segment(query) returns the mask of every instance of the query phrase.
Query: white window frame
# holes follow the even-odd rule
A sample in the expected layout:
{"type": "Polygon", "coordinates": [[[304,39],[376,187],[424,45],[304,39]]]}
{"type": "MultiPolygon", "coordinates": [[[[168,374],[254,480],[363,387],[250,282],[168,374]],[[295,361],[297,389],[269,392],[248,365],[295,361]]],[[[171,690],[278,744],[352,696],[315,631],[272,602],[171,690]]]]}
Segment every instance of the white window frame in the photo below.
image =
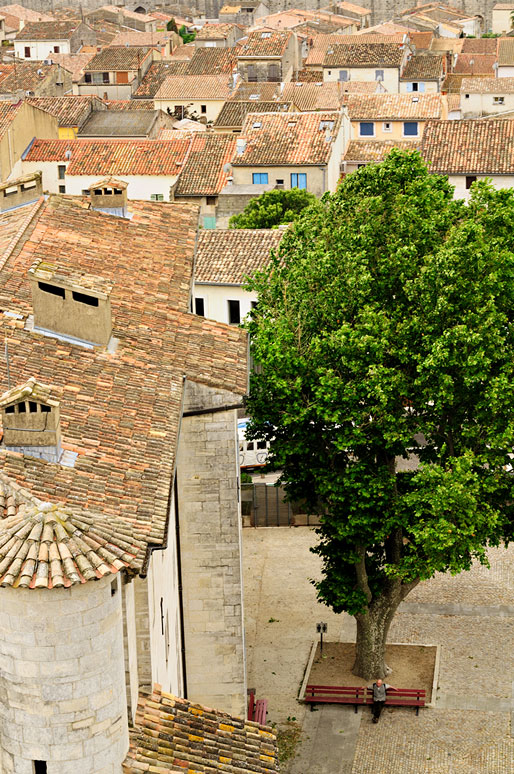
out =
{"type": "Polygon", "coordinates": [[[388,121],[387,122],[383,122],[382,126],[382,130],[384,133],[388,133],[392,132],[393,129],[392,122],[388,121]]]}

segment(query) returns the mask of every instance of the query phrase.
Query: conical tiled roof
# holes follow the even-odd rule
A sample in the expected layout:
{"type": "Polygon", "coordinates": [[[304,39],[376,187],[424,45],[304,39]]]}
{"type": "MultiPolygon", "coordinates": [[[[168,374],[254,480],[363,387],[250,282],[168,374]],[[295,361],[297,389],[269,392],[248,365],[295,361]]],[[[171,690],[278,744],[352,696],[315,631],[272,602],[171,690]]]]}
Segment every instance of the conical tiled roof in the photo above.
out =
{"type": "Polygon", "coordinates": [[[147,545],[133,536],[134,527],[115,517],[107,517],[40,500],[12,482],[4,475],[0,473],[0,501],[4,503],[2,513],[7,515],[0,521],[0,585],[25,588],[50,588],[65,587],[98,579],[126,568],[140,570],[147,545]]]}

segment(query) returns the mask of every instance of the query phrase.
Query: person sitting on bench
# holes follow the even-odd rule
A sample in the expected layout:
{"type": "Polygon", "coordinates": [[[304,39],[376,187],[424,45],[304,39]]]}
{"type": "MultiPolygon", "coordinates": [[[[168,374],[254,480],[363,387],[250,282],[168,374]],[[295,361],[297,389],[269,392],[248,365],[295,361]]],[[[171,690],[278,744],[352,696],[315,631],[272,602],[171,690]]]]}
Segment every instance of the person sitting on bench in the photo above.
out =
{"type": "Polygon", "coordinates": [[[373,723],[378,723],[381,712],[386,700],[387,694],[387,690],[397,690],[394,686],[385,683],[379,678],[372,684],[373,696],[373,704],[372,708],[373,718],[373,723]]]}

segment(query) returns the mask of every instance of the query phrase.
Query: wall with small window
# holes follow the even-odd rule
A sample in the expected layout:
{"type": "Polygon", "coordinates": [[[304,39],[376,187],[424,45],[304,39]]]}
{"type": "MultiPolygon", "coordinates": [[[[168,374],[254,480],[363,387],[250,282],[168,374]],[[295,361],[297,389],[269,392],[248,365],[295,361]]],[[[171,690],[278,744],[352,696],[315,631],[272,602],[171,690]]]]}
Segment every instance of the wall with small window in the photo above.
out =
{"type": "MultiPolygon", "coordinates": [[[[274,187],[278,185],[282,189],[291,189],[296,187],[307,190],[319,197],[328,190],[333,190],[330,185],[327,167],[311,166],[294,166],[246,167],[240,167],[236,165],[233,168],[233,179],[234,185],[264,185],[269,184],[274,187]]],[[[335,142],[332,156],[339,154],[335,142]]]]}
{"type": "Polygon", "coordinates": [[[42,61],[48,57],[48,54],[57,48],[60,50],[56,53],[70,54],[70,40],[49,40],[39,41],[35,40],[27,41],[19,40],[14,42],[15,57],[21,59],[33,61],[37,60],[42,61]]]}
{"type": "Polygon", "coordinates": [[[400,67],[389,68],[385,67],[377,68],[334,66],[323,68],[323,79],[325,82],[334,81],[346,81],[371,82],[377,84],[378,87],[389,93],[399,93],[399,85],[400,67]]]}
{"type": "Polygon", "coordinates": [[[470,196],[472,184],[477,181],[484,180],[490,180],[496,189],[514,188],[514,174],[510,175],[485,175],[473,174],[471,170],[469,175],[449,175],[448,179],[450,183],[455,189],[454,194],[454,198],[459,199],[466,199],[470,196]]]}
{"type": "Polygon", "coordinates": [[[407,94],[418,93],[423,94],[434,94],[440,92],[440,80],[433,80],[431,81],[400,81],[400,94],[407,94]]]}
{"type": "Polygon", "coordinates": [[[494,81],[498,84],[497,93],[484,93],[462,92],[460,96],[460,105],[462,118],[477,118],[485,116],[493,116],[514,111],[514,93],[509,93],[502,90],[502,79],[499,78],[494,81]]]}
{"type": "Polygon", "coordinates": [[[191,308],[196,314],[228,324],[237,325],[242,322],[252,309],[252,304],[258,300],[256,294],[243,290],[242,286],[195,283],[191,308]]]}
{"type": "Polygon", "coordinates": [[[386,120],[380,119],[372,121],[360,121],[354,120],[351,124],[351,139],[388,140],[418,140],[422,137],[425,121],[416,120],[408,121],[391,118],[386,120]]]}
{"type": "Polygon", "coordinates": [[[172,114],[176,112],[178,108],[186,108],[189,115],[195,114],[197,116],[208,122],[214,122],[218,116],[224,104],[224,100],[220,99],[210,99],[208,93],[202,98],[196,99],[180,99],[176,98],[172,99],[154,99],[154,105],[156,110],[163,110],[166,114],[168,107],[172,114]]]}

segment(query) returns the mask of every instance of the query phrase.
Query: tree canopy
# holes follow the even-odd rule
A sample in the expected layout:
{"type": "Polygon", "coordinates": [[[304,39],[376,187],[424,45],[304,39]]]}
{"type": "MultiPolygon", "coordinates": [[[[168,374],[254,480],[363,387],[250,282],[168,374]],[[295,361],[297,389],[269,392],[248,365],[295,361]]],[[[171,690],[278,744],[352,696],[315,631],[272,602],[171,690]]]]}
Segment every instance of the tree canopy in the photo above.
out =
{"type": "Polygon", "coordinates": [[[241,229],[268,229],[295,221],[306,207],[315,206],[318,201],[314,195],[303,189],[294,188],[290,190],[273,189],[250,201],[243,212],[230,218],[229,227],[241,229]]]}
{"type": "Polygon", "coordinates": [[[259,303],[249,323],[253,359],[263,367],[252,375],[248,406],[252,420],[249,434],[271,441],[270,459],[291,499],[306,501],[311,511],[322,514],[315,551],[322,559],[322,576],[316,583],[318,597],[337,612],[346,611],[357,617],[356,674],[368,678],[385,675],[385,638],[398,605],[415,585],[439,572],[457,573],[469,569],[475,559],[487,565],[487,547],[511,540],[513,528],[513,478],[510,470],[514,433],[514,190],[494,190],[485,183],[474,184],[469,202],[455,201],[447,178],[429,174],[418,153],[392,150],[383,163],[365,166],[342,181],[336,193],[324,196],[320,206],[306,211],[287,232],[269,269],[256,275],[249,286],[258,292],[259,303]]]}

